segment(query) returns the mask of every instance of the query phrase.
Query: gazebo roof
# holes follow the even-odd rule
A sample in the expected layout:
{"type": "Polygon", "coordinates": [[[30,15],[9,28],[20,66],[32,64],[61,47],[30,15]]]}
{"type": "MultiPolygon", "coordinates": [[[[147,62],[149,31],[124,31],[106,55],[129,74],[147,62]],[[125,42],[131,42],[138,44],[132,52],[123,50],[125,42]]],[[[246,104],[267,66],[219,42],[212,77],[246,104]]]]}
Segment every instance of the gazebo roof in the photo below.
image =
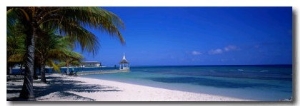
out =
{"type": "Polygon", "coordinates": [[[126,60],[125,55],[124,53],[123,58],[120,62],[120,64],[127,64],[130,63],[126,60]]]}
{"type": "Polygon", "coordinates": [[[126,60],[122,60],[121,59],[120,64],[125,64],[130,63],[126,60]]]}

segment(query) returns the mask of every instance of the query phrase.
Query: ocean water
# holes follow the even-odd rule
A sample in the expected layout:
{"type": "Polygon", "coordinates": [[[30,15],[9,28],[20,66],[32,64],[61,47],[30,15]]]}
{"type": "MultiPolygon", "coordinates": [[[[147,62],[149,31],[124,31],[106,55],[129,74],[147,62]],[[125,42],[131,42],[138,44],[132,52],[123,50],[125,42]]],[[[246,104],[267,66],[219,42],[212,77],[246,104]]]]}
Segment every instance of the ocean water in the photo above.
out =
{"type": "Polygon", "coordinates": [[[200,93],[212,94],[216,95],[232,97],[255,100],[262,101],[276,101],[292,97],[293,95],[293,86],[292,82],[293,77],[292,70],[292,65],[261,65],[259,66],[163,66],[135,67],[131,67],[130,72],[126,73],[101,74],[95,75],[87,75],[82,77],[111,80],[122,82],[163,88],[168,89],[177,90],[200,93]]]}
{"type": "MultiPolygon", "coordinates": [[[[142,85],[163,88],[167,89],[209,94],[232,97],[238,98],[255,100],[262,101],[276,101],[288,98],[293,97],[293,74],[292,65],[259,65],[255,66],[250,66],[158,66],[136,67],[131,67],[130,72],[126,73],[98,74],[81,76],[83,77],[101,79],[117,81],[122,82],[142,85]]],[[[74,68],[75,71],[82,71],[105,70],[109,70],[116,69],[113,67],[108,67],[104,68],[74,68]]],[[[20,72],[16,68],[13,72],[20,72]]],[[[47,68],[48,72],[52,72],[52,69],[48,69],[47,68]]],[[[66,70],[64,67],[60,70],[66,70]]]]}

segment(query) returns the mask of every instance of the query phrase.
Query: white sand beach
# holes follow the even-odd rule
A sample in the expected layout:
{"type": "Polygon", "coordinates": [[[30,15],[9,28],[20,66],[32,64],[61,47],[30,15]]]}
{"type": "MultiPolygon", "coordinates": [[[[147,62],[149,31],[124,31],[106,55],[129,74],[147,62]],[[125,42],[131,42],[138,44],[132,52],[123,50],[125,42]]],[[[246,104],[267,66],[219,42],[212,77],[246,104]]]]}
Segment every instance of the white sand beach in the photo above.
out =
{"type": "MultiPolygon", "coordinates": [[[[145,86],[112,81],[87,78],[79,77],[63,76],[59,74],[52,74],[47,76],[49,83],[47,84],[40,83],[39,80],[34,81],[34,90],[37,101],[252,101],[243,99],[227,97],[205,94],[188,92],[172,90],[145,86]]],[[[10,97],[11,98],[16,97],[20,94],[17,91],[21,89],[22,85],[22,80],[18,81],[7,81],[7,91],[8,89],[7,95],[8,101],[10,97]]]]}

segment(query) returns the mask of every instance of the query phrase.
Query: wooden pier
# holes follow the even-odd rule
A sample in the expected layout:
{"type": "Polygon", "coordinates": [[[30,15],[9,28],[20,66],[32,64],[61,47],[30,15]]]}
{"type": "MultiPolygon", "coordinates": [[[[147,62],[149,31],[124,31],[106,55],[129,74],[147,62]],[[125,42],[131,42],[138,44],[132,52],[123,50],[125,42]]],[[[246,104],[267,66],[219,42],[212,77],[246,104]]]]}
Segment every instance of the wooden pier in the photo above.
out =
{"type": "Polygon", "coordinates": [[[101,70],[99,71],[81,71],[76,73],[78,76],[83,75],[97,74],[101,74],[114,73],[127,72],[129,72],[129,70],[101,70]]]}

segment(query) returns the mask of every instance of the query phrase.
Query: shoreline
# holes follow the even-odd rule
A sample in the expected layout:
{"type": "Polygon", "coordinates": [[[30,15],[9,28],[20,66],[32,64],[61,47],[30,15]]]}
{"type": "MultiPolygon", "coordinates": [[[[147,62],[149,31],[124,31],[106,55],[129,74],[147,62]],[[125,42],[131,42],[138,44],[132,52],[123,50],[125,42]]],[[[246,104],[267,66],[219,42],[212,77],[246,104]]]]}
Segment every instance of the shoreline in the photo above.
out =
{"type": "MultiPolygon", "coordinates": [[[[236,98],[213,95],[201,93],[197,93],[167,89],[127,83],[120,82],[108,80],[97,79],[80,77],[66,76],[59,74],[53,74],[45,76],[47,77],[48,84],[40,83],[38,79],[34,81],[34,88],[37,101],[255,101],[251,100],[236,98]]],[[[7,81],[7,90],[17,90],[15,86],[22,86],[22,81],[7,81]]],[[[7,92],[7,99],[17,97],[19,92],[11,93],[7,92]]]]}

